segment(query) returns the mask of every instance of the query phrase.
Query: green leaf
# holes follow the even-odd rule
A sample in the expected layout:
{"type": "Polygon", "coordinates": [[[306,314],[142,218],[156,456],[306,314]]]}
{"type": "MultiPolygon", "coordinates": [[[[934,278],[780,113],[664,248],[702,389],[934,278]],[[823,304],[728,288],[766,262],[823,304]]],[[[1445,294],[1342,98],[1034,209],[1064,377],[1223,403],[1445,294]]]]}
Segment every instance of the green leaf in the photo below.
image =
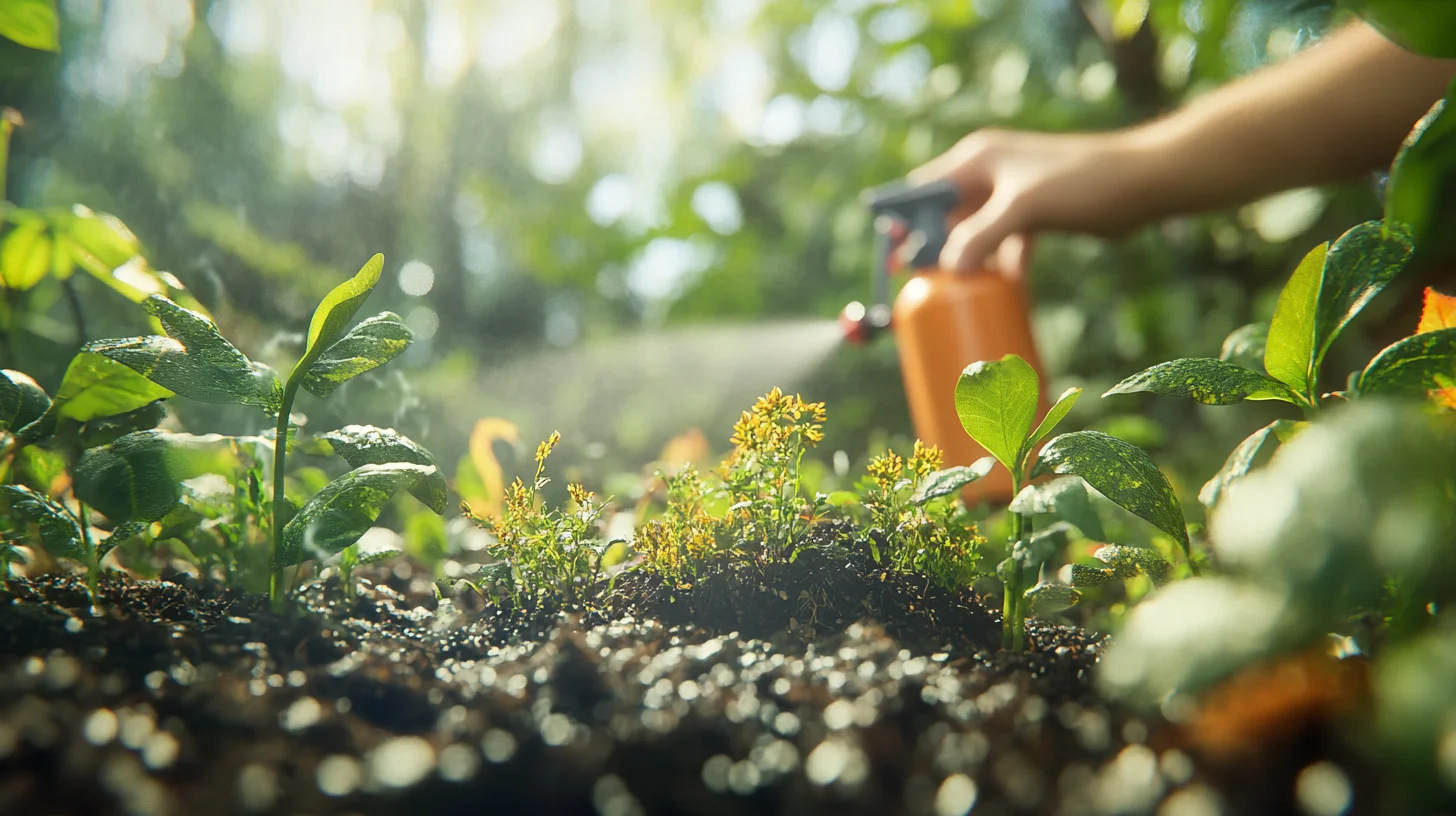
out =
{"type": "Polygon", "coordinates": [[[1071,569],[1071,585],[1078,588],[1087,588],[1100,586],[1110,583],[1114,580],[1111,569],[1094,567],[1082,564],[1072,564],[1071,569]]]}
{"type": "Polygon", "coordinates": [[[1220,471],[1201,488],[1198,498],[1200,503],[1209,508],[1213,508],[1232,483],[1248,474],[1252,469],[1266,461],[1276,445],[1297,427],[1307,424],[1280,419],[1256,431],[1240,443],[1229,456],[1220,471]]]}
{"type": "Polygon", "coordinates": [[[0,430],[18,430],[37,420],[48,411],[52,403],[50,398],[31,377],[21,372],[9,369],[0,370],[0,430]]]}
{"type": "Polygon", "coordinates": [[[311,320],[304,354],[288,377],[290,383],[299,382],[328,347],[343,335],[346,327],[378,281],[383,267],[384,258],[382,254],[375,254],[354,277],[335,287],[318,305],[311,320]]]}
{"type": "Polygon", "coordinates": [[[156,384],[130,368],[100,354],[83,351],[72,359],[57,390],[55,401],[61,416],[79,422],[128,413],[158,400],[174,396],[171,391],[156,384]]]}
{"type": "Polygon", "coordinates": [[[1342,4],[1354,9],[1357,15],[1387,38],[1410,51],[1430,57],[1456,58],[1456,7],[1449,3],[1429,0],[1343,0],[1342,4]]]}
{"type": "Polygon", "coordinates": [[[1103,540],[1105,536],[1098,513],[1089,498],[1084,480],[1076,476],[1069,476],[1040,484],[1028,485],[1014,498],[1008,507],[1010,511],[1024,515],[1053,515],[1079,529],[1085,537],[1095,540],[1103,540]]]}
{"type": "Polygon", "coordinates": [[[56,12],[54,0],[4,0],[0,5],[0,35],[31,49],[59,52],[59,22],[56,12]]]}
{"type": "Polygon", "coordinates": [[[115,526],[108,537],[96,542],[96,557],[98,561],[106,555],[117,546],[144,533],[148,527],[147,523],[136,521],[128,521],[115,526]]]}
{"type": "Polygon", "coordinates": [[[1189,554],[1190,544],[1181,507],[1168,480],[1145,453],[1135,446],[1104,433],[1096,431],[1078,431],[1056,437],[1044,448],[1032,474],[1033,478],[1046,473],[1079,476],[1110,500],[1174,537],[1185,553],[1189,554]]]}
{"type": "Polygon", "coordinates": [[[130,433],[156,428],[167,417],[167,410],[161,401],[155,401],[135,410],[122,414],[97,418],[84,424],[77,433],[76,441],[81,449],[108,444],[130,433]]]}
{"type": "MultiPolygon", "coordinates": [[[[83,264],[94,268],[96,272],[111,272],[141,254],[140,242],[132,231],[116,217],[105,213],[97,213],[79,204],[70,212],[56,218],[54,224],[58,232],[64,236],[82,259],[83,264]]],[[[134,298],[138,303],[144,300],[142,296],[134,298]]]]}
{"type": "Polygon", "coordinates": [[[231,476],[241,465],[232,443],[236,438],[213,434],[202,436],[148,430],[129,434],[110,444],[84,451],[74,467],[75,495],[116,522],[129,520],[152,521],[162,519],[171,511],[183,494],[182,481],[207,473],[231,476]]]}
{"type": "Polygon", "coordinates": [[[309,368],[301,385],[319,397],[326,397],[345,381],[387,363],[403,352],[412,341],[413,335],[396,313],[384,312],[360,323],[339,340],[328,347],[309,368]]]}
{"type": "Polygon", "coordinates": [[[1333,341],[1348,324],[1405,266],[1413,251],[1409,226],[1401,224],[1385,225],[1378,221],[1371,221],[1356,226],[1345,233],[1331,245],[1326,258],[1317,311],[1315,356],[1311,371],[1316,373],[1333,341]]]}
{"type": "Polygon", "coordinates": [[[79,561],[86,561],[86,553],[79,528],[75,521],[63,508],[49,500],[43,495],[27,487],[14,485],[0,485],[0,495],[8,499],[11,517],[18,520],[34,522],[38,525],[42,547],[53,556],[79,561]]]}
{"type": "Polygon", "coordinates": [[[66,473],[67,466],[66,457],[57,451],[32,445],[22,448],[17,456],[17,461],[24,476],[23,482],[46,494],[50,494],[52,485],[66,473]]]}
{"type": "Polygon", "coordinates": [[[43,221],[26,222],[10,231],[0,243],[0,282],[6,288],[18,291],[28,290],[41,281],[50,270],[53,258],[52,240],[43,221]]]}
{"type": "Polygon", "coordinates": [[[180,395],[201,402],[256,405],[275,413],[282,403],[282,387],[271,369],[251,361],[223,337],[210,319],[196,312],[186,309],[163,297],[153,295],[143,304],[161,323],[169,336],[152,336],[100,341],[87,344],[82,350],[96,353],[129,367],[153,382],[180,395]]]}
{"type": "Polygon", "coordinates": [[[1318,301],[1329,244],[1325,243],[1316,247],[1306,255],[1280,293],[1270,326],[1264,361],[1266,373],[1285,384],[1301,398],[1307,398],[1313,388],[1312,375],[1315,356],[1316,323],[1318,311],[1318,301]]]}
{"type": "Polygon", "coordinates": [[[1223,342],[1219,359],[1251,368],[1256,364],[1262,364],[1266,351],[1269,325],[1265,323],[1252,323],[1240,327],[1229,334],[1223,342]]]}
{"type": "Polygon", "coordinates": [[[1393,163],[1386,188],[1385,219],[1387,223],[1409,225],[1416,244],[1423,254],[1443,258],[1451,246],[1452,237],[1444,227],[1456,213],[1456,113],[1452,113],[1450,101],[1456,94],[1455,81],[1444,99],[1437,102],[1407,136],[1393,163]]]}
{"type": "Polygon", "coordinates": [[[1449,378],[1456,374],[1456,328],[1448,328],[1414,335],[1403,339],[1385,348],[1371,361],[1360,375],[1355,389],[1362,396],[1381,395],[1425,397],[1429,391],[1441,389],[1442,385],[1438,378],[1449,378]]]}
{"type": "Polygon", "coordinates": [[[410,490],[413,495],[437,513],[443,514],[447,501],[447,482],[430,452],[413,441],[391,429],[357,425],[351,425],[322,435],[339,455],[352,467],[393,463],[408,463],[434,468],[432,472],[410,490]]]}
{"type": "Polygon", "coordinates": [[[1170,566],[1157,551],[1149,548],[1113,545],[1108,545],[1098,549],[1093,556],[1107,565],[1112,577],[1120,579],[1133,578],[1140,574],[1147,574],[1157,586],[1166,583],[1170,566]]]}
{"type": "Polygon", "coordinates": [[[1075,606],[1081,599],[1081,594],[1073,587],[1057,584],[1053,584],[1043,580],[1024,592],[1027,615],[1045,618],[1075,606]]]}
{"type": "Polygon", "coordinates": [[[361,466],[333,481],[306,503],[283,530],[277,566],[289,566],[310,559],[337,553],[358,540],[373,524],[383,507],[398,489],[412,487],[435,471],[432,467],[403,463],[361,466]]]}
{"type": "Polygon", "coordinates": [[[960,491],[966,486],[986,476],[994,466],[996,459],[989,456],[980,458],[970,466],[957,466],[933,472],[922,481],[910,499],[912,504],[920,505],[935,499],[954,494],[960,491]]]}
{"type": "Polygon", "coordinates": [[[1021,461],[1023,468],[1033,449],[1052,432],[1070,411],[1081,394],[1083,389],[1074,387],[1069,389],[1062,394],[1051,407],[1041,422],[1031,434],[1024,446],[1021,461]]]}
{"type": "Polygon", "coordinates": [[[1245,367],[1211,358],[1184,358],[1156,365],[1123,380],[1102,396],[1145,392],[1189,398],[1206,405],[1230,405],[1246,400],[1281,400],[1295,403],[1295,398],[1284,384],[1245,367]]]}
{"type": "Polygon", "coordinates": [[[971,364],[961,374],[955,390],[955,406],[963,427],[972,438],[1015,474],[1021,459],[1021,453],[1036,414],[1039,390],[1038,380],[1035,370],[1019,356],[1008,354],[998,361],[983,361],[971,364]]]}

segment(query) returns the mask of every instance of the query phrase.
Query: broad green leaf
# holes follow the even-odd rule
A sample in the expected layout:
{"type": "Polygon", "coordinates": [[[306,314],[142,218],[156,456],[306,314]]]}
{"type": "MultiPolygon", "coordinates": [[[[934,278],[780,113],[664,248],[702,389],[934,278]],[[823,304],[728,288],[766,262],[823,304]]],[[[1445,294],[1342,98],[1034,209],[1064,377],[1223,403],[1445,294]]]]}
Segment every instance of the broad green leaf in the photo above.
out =
{"type": "Polygon", "coordinates": [[[10,231],[0,243],[0,282],[6,288],[19,291],[28,290],[41,281],[50,270],[53,258],[52,241],[44,222],[36,221],[23,224],[10,231]]]}
{"type": "Polygon", "coordinates": [[[336,553],[356,542],[373,524],[383,507],[399,489],[412,487],[434,471],[432,467],[403,463],[361,466],[333,481],[306,503],[284,528],[277,558],[277,566],[287,566],[336,553]]]}
{"type": "Polygon", "coordinates": [[[1220,471],[1201,488],[1198,499],[1206,507],[1213,508],[1230,485],[1267,460],[1277,445],[1298,426],[1307,424],[1280,419],[1256,431],[1240,443],[1229,456],[1220,471]]]}
{"type": "Polygon", "coordinates": [[[1075,606],[1081,599],[1081,594],[1073,587],[1041,581],[1024,593],[1027,615],[1045,618],[1075,606]]]}
{"type": "Polygon", "coordinates": [[[66,474],[67,464],[65,456],[58,451],[31,445],[21,449],[16,458],[24,477],[23,481],[44,494],[52,495],[52,487],[66,474]]]}
{"type": "Polygon", "coordinates": [[[181,482],[206,473],[232,476],[241,464],[232,443],[235,438],[213,434],[201,436],[150,430],[129,434],[108,445],[89,449],[80,456],[74,469],[76,495],[115,522],[130,520],[153,521],[163,518],[171,511],[184,492],[181,482]]]}
{"type": "Polygon", "coordinates": [[[1246,400],[1281,400],[1292,403],[1296,400],[1283,383],[1245,367],[1211,358],[1185,358],[1159,364],[1129,377],[1106,392],[1103,396],[1144,392],[1189,398],[1206,405],[1230,405],[1246,400]]]}
{"type": "Polygon", "coordinates": [[[1342,0],[1340,4],[1355,10],[1356,14],[1387,38],[1410,51],[1430,57],[1456,58],[1456,5],[1439,0],[1342,0]]]}
{"type": "Polygon", "coordinates": [[[128,521],[115,526],[110,535],[96,543],[96,557],[98,561],[119,545],[146,532],[148,524],[143,522],[135,521],[128,521]]]}
{"type": "Polygon", "coordinates": [[[57,231],[65,236],[77,252],[85,258],[86,262],[95,265],[98,269],[113,270],[125,264],[140,254],[141,248],[139,240],[124,223],[114,216],[104,213],[98,213],[79,205],[54,221],[57,231]]]}
{"type": "Polygon", "coordinates": [[[396,313],[384,312],[360,323],[339,340],[328,347],[309,368],[303,380],[303,387],[319,397],[326,397],[345,381],[386,363],[401,354],[412,341],[413,335],[396,313]]]}
{"type": "Polygon", "coordinates": [[[59,23],[54,0],[3,0],[0,4],[0,35],[28,48],[54,52],[59,51],[59,23]]]}
{"type": "Polygon", "coordinates": [[[79,527],[73,518],[61,507],[29,487],[13,485],[0,485],[0,496],[7,500],[11,517],[18,520],[33,522],[38,525],[42,547],[55,557],[81,561],[87,559],[79,527]]]}
{"type": "Polygon", "coordinates": [[[1033,478],[1046,473],[1080,476],[1092,487],[1114,502],[1174,537],[1186,554],[1190,545],[1183,514],[1173,489],[1164,475],[1140,448],[1099,431],[1078,431],[1056,437],[1044,448],[1032,474],[1033,478]]]}
{"type": "Polygon", "coordinates": [[[51,399],[30,376],[18,371],[7,369],[0,371],[0,430],[18,430],[40,418],[51,406],[51,399]]]}
{"type": "Polygon", "coordinates": [[[1038,380],[1035,370],[1019,356],[1008,354],[998,361],[983,361],[971,364],[961,374],[955,390],[955,406],[963,427],[972,438],[1013,473],[1018,468],[1021,452],[1036,415],[1039,390],[1038,380]]]}
{"type": "Polygon", "coordinates": [[[1076,476],[1069,476],[1040,484],[1027,485],[1011,502],[1008,509],[1013,512],[1031,516],[1040,515],[1054,515],[1079,529],[1085,537],[1095,540],[1103,540],[1105,536],[1098,513],[1089,498],[1084,480],[1076,476]]]}
{"type": "Polygon", "coordinates": [[[1348,324],[1405,266],[1413,251],[1409,227],[1402,224],[1385,225],[1378,221],[1371,221],[1356,226],[1345,233],[1331,245],[1326,258],[1317,314],[1315,356],[1311,371],[1316,372],[1333,341],[1348,324]]]}
{"type": "Polygon", "coordinates": [[[1424,396],[1433,391],[1439,391],[1445,386],[1441,380],[1456,376],[1456,328],[1448,328],[1414,335],[1403,339],[1385,348],[1371,361],[1360,375],[1356,389],[1361,396],[1375,395],[1424,396]]]}
{"type": "Polygon", "coordinates": [[[1022,459],[1023,467],[1035,447],[1055,430],[1056,426],[1065,418],[1075,404],[1083,389],[1075,387],[1069,389],[1062,394],[1051,407],[1041,422],[1032,433],[1024,445],[1022,459]]]}
{"type": "Polygon", "coordinates": [[[406,463],[432,467],[433,471],[410,490],[413,495],[437,513],[444,513],[447,501],[447,483],[434,458],[427,450],[413,441],[391,429],[357,425],[352,425],[323,434],[336,452],[353,467],[393,463],[406,463]]]}
{"type": "Polygon", "coordinates": [[[156,384],[130,368],[97,353],[84,351],[72,359],[54,398],[61,416],[80,422],[128,413],[155,401],[173,396],[171,391],[156,384]]]}
{"type": "Polygon", "coordinates": [[[383,268],[384,256],[376,253],[360,270],[355,276],[334,288],[318,305],[311,320],[304,354],[288,377],[290,383],[299,382],[323,352],[343,335],[348,324],[377,283],[383,268]]]}
{"type": "Polygon", "coordinates": [[[159,296],[151,296],[143,304],[161,323],[169,336],[152,336],[99,341],[88,344],[82,350],[97,353],[131,368],[153,382],[182,396],[202,402],[257,405],[271,412],[277,411],[282,402],[282,387],[273,372],[265,366],[252,362],[221,335],[210,319],[159,296]]]}
{"type": "Polygon", "coordinates": [[[1386,187],[1385,218],[1386,223],[1408,225],[1417,245],[1425,255],[1444,257],[1451,244],[1450,230],[1445,228],[1456,214],[1456,113],[1452,113],[1450,100],[1456,96],[1456,81],[1444,98],[1437,102],[1407,136],[1393,163],[1386,187]]]}
{"type": "Polygon", "coordinates": [[[996,458],[987,456],[979,459],[970,466],[957,466],[933,472],[922,481],[912,496],[911,503],[918,505],[923,504],[932,500],[957,493],[966,486],[986,476],[994,466],[996,458]]]}
{"type": "Polygon", "coordinates": [[[1071,583],[1074,588],[1087,588],[1105,585],[1114,581],[1111,568],[1101,567],[1094,567],[1082,564],[1072,564],[1071,569],[1071,583]]]}
{"type": "Polygon", "coordinates": [[[1286,385],[1301,398],[1307,397],[1313,389],[1312,374],[1315,357],[1316,322],[1319,296],[1329,244],[1325,243],[1316,247],[1306,255],[1280,293],[1270,326],[1264,360],[1265,368],[1268,374],[1286,385]]]}
{"type": "Polygon", "coordinates": [[[76,441],[81,449],[108,444],[128,434],[138,431],[156,428],[167,417],[167,410],[161,401],[155,401],[135,410],[112,416],[100,417],[85,423],[79,430],[76,436],[76,441]]]}
{"type": "Polygon", "coordinates": [[[1242,326],[1230,333],[1223,342],[1218,359],[1252,368],[1255,364],[1262,364],[1266,349],[1269,325],[1264,323],[1255,323],[1242,326]]]}
{"type": "Polygon", "coordinates": [[[58,414],[54,409],[54,405],[50,405],[39,417],[32,421],[19,427],[15,432],[15,438],[17,443],[22,446],[36,445],[52,437],[56,430],[58,423],[58,414]]]}
{"type": "Polygon", "coordinates": [[[1035,531],[1027,543],[1030,554],[1030,562],[1034,564],[1042,564],[1048,561],[1059,552],[1064,549],[1070,539],[1071,532],[1077,528],[1065,521],[1059,521],[1049,526],[1035,531]]]}

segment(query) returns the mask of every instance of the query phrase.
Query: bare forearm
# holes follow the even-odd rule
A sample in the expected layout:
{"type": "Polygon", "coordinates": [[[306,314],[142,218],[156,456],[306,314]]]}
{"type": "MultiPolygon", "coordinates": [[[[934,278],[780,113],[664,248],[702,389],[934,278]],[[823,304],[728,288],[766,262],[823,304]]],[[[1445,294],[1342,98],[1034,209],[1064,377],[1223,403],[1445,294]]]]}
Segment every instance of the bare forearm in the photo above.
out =
{"type": "Polygon", "coordinates": [[[1283,189],[1345,179],[1389,164],[1406,133],[1443,93],[1456,71],[1456,61],[1428,59],[1406,52],[1363,24],[1356,22],[1299,55],[1213,92],[1173,115],[1127,132],[1127,143],[1144,161],[1146,173],[1139,195],[1149,217],[1206,210],[1243,202],[1283,189]]]}

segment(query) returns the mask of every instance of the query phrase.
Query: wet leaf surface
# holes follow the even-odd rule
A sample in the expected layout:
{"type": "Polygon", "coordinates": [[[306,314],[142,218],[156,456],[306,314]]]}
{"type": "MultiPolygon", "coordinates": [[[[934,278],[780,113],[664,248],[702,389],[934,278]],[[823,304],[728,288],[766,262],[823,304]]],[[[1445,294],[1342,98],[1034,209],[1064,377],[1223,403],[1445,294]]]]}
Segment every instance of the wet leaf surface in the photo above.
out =
{"type": "Polygon", "coordinates": [[[1294,400],[1287,387],[1279,381],[1242,366],[1210,358],[1185,358],[1156,365],[1124,380],[1105,393],[1103,397],[1140,392],[1149,392],[1161,395],[1185,397],[1207,405],[1230,405],[1246,400],[1294,400]]]}

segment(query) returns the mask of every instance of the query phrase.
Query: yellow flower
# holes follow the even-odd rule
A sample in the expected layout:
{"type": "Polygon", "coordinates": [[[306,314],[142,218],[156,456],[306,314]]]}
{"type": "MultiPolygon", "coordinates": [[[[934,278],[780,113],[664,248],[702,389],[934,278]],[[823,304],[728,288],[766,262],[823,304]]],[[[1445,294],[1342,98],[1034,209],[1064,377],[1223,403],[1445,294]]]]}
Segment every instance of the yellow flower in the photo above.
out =
{"type": "Polygon", "coordinates": [[[549,456],[561,439],[561,434],[557,431],[553,431],[551,435],[544,441],[539,444],[535,455],[535,460],[538,465],[544,463],[545,459],[549,456]]]}
{"type": "Polygon", "coordinates": [[[580,484],[573,483],[568,485],[568,493],[571,501],[581,507],[585,507],[589,505],[594,498],[594,494],[586,489],[580,484]]]}

